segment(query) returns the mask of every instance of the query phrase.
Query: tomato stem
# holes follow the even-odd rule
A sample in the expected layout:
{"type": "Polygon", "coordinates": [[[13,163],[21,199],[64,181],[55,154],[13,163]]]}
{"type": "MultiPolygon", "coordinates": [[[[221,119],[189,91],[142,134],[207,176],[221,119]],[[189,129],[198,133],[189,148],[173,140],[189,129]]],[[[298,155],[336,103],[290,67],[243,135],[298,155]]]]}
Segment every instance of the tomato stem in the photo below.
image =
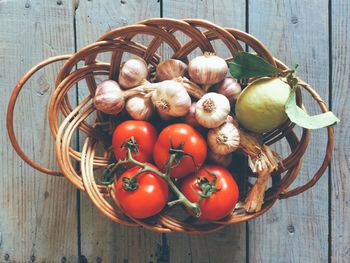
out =
{"type": "Polygon", "coordinates": [[[123,164],[125,164],[129,162],[126,157],[124,160],[119,160],[115,163],[113,163],[107,166],[103,172],[102,178],[102,184],[107,185],[109,185],[113,183],[114,176],[118,169],[123,164]]]}
{"type": "Polygon", "coordinates": [[[165,166],[166,166],[170,163],[171,165],[174,161],[175,163],[175,165],[171,167],[172,169],[177,167],[180,163],[180,160],[185,157],[190,157],[195,167],[198,168],[198,166],[196,163],[192,154],[187,153],[183,150],[184,144],[183,140],[176,148],[174,145],[172,141],[172,137],[169,135],[170,144],[170,148],[169,151],[170,157],[168,161],[165,166]],[[174,159],[170,160],[170,159],[173,154],[175,157],[174,159]]]}
{"type": "Polygon", "coordinates": [[[197,180],[198,180],[197,183],[201,190],[201,192],[198,192],[194,190],[195,192],[199,197],[198,202],[197,200],[197,205],[200,206],[201,202],[205,199],[209,198],[214,192],[218,192],[222,189],[218,188],[216,188],[215,185],[217,180],[217,176],[213,173],[207,170],[205,171],[214,177],[215,178],[211,181],[207,181],[209,180],[205,177],[198,177],[197,180]]]}
{"type": "Polygon", "coordinates": [[[178,199],[168,202],[168,206],[171,207],[178,204],[182,202],[182,201],[183,200],[178,199]]]}
{"type": "Polygon", "coordinates": [[[104,182],[109,184],[113,182],[113,180],[111,180],[119,167],[123,164],[130,163],[134,164],[140,167],[137,173],[130,178],[123,178],[123,186],[124,190],[129,191],[135,191],[138,187],[137,177],[141,174],[145,172],[150,172],[154,173],[160,177],[165,180],[168,185],[178,198],[179,199],[169,202],[168,204],[170,207],[179,203],[183,204],[183,205],[189,209],[198,217],[201,215],[200,206],[199,202],[194,203],[189,201],[177,187],[173,181],[170,176],[171,169],[173,169],[180,164],[180,159],[184,157],[190,157],[197,168],[197,166],[194,159],[192,155],[188,154],[183,151],[183,147],[184,143],[180,143],[179,147],[174,147],[170,138],[171,149],[169,151],[170,156],[165,166],[165,174],[157,169],[153,168],[146,164],[138,161],[133,158],[132,152],[138,153],[138,146],[134,137],[133,136],[122,145],[122,148],[126,148],[127,152],[125,159],[119,160],[114,164],[108,166],[103,173],[103,178],[109,178],[108,182],[104,182]]]}
{"type": "Polygon", "coordinates": [[[121,147],[125,149],[129,149],[135,153],[137,154],[138,152],[138,145],[135,138],[133,136],[129,138],[121,147]]]}
{"type": "MultiPolygon", "coordinates": [[[[176,153],[171,154],[165,168],[165,174],[157,169],[153,168],[146,164],[138,161],[133,158],[132,153],[130,148],[128,148],[127,155],[125,159],[117,163],[116,165],[123,163],[132,163],[142,168],[132,177],[128,180],[131,181],[133,188],[135,181],[137,184],[137,177],[142,173],[147,172],[151,172],[156,174],[164,180],[165,180],[168,185],[178,198],[179,199],[169,202],[169,207],[180,203],[189,209],[198,217],[199,217],[201,213],[199,204],[198,202],[194,203],[189,201],[178,188],[173,181],[170,176],[170,172],[172,168],[172,164],[176,159],[176,153]]],[[[138,188],[132,189],[127,188],[130,190],[135,190],[138,188]]]]}
{"type": "Polygon", "coordinates": [[[123,177],[122,180],[122,186],[125,191],[135,191],[138,187],[139,185],[136,179],[135,180],[133,176],[132,178],[123,177]]]}

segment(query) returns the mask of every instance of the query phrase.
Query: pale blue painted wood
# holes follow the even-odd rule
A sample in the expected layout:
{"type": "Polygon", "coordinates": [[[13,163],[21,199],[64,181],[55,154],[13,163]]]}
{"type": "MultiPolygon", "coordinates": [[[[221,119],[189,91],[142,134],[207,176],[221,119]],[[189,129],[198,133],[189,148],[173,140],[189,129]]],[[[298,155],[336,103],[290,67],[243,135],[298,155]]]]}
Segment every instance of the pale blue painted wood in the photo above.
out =
{"type": "MultiPolygon", "coordinates": [[[[298,75],[314,87],[328,103],[329,63],[329,48],[328,9],[328,1],[324,0],[302,1],[265,1],[251,0],[249,6],[249,32],[265,43],[274,56],[278,58],[290,66],[295,63],[299,63],[298,75]]],[[[285,200],[279,201],[268,213],[249,223],[249,262],[311,262],[328,262],[328,178],[327,171],[314,188],[301,195],[285,200]]],[[[311,178],[321,163],[325,149],[325,132],[314,131],[312,138],[305,157],[302,170],[294,186],[304,183],[311,178]]],[[[304,96],[304,102],[311,113],[321,112],[309,96],[304,96]]],[[[278,153],[288,154],[287,147],[279,145],[276,146],[278,153]]]]}
{"type": "Polygon", "coordinates": [[[335,128],[335,143],[334,156],[331,168],[332,179],[331,216],[331,231],[332,235],[331,240],[331,258],[332,262],[348,262],[350,257],[350,178],[349,174],[350,166],[350,145],[349,134],[350,122],[349,118],[350,104],[350,68],[349,64],[350,56],[350,1],[336,0],[332,2],[332,33],[331,37],[332,41],[332,101],[333,111],[341,118],[341,123],[335,128]]]}
{"type": "MultiPolygon", "coordinates": [[[[77,261],[76,209],[75,190],[64,178],[55,178],[39,173],[25,163],[16,155],[9,142],[5,126],[5,115],[10,93],[21,76],[33,66],[47,57],[74,52],[73,9],[69,1],[63,1],[60,6],[54,1],[39,0],[35,1],[0,1],[0,88],[1,92],[0,101],[0,139],[1,143],[0,152],[0,166],[1,170],[0,183],[0,262],[61,262],[62,257],[72,263],[77,261]]],[[[37,73],[25,87],[18,101],[18,106],[15,111],[15,130],[20,144],[31,158],[43,165],[55,168],[54,144],[48,126],[48,122],[46,114],[48,102],[53,91],[55,74],[59,67],[55,65],[37,73]]]]}

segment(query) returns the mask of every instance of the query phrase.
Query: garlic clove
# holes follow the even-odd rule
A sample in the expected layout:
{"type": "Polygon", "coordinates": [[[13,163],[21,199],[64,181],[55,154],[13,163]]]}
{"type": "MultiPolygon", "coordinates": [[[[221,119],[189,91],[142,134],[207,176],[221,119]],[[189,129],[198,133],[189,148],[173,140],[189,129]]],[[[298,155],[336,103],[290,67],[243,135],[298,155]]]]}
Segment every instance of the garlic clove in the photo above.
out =
{"type": "Polygon", "coordinates": [[[196,111],[195,115],[197,120],[199,124],[207,128],[214,128],[219,126],[225,122],[228,115],[230,111],[230,104],[228,99],[224,95],[212,92],[206,94],[197,102],[196,107],[196,111]]]}
{"type": "Polygon", "coordinates": [[[199,128],[201,127],[197,120],[195,115],[196,109],[196,102],[192,102],[192,103],[189,110],[187,114],[184,118],[184,122],[195,128],[199,128]]]}
{"type": "Polygon", "coordinates": [[[220,82],[216,85],[216,92],[223,95],[227,97],[231,104],[232,105],[234,105],[236,101],[242,90],[242,89],[238,81],[235,79],[231,77],[226,77],[225,79],[220,82]]]}
{"type": "Polygon", "coordinates": [[[93,99],[93,103],[97,110],[104,112],[104,113],[114,115],[119,113],[123,109],[125,105],[125,101],[123,93],[118,83],[113,80],[106,80],[97,85],[95,95],[93,99]]]}
{"type": "Polygon", "coordinates": [[[209,86],[217,83],[224,79],[227,74],[228,70],[228,66],[225,60],[213,54],[214,53],[205,52],[204,55],[195,58],[191,60],[188,66],[188,71],[189,75],[193,81],[199,84],[203,84],[206,91],[209,87],[209,86]]]}
{"type": "Polygon", "coordinates": [[[146,96],[140,94],[132,97],[126,102],[126,107],[125,105],[126,110],[133,119],[140,120],[149,120],[154,112],[154,107],[153,105],[150,97],[146,96]]]}
{"type": "Polygon", "coordinates": [[[172,59],[167,59],[169,60],[162,61],[157,67],[156,72],[156,76],[159,81],[168,80],[170,80],[174,78],[180,77],[184,75],[187,69],[187,64],[186,64],[180,60],[172,59]]]}
{"type": "Polygon", "coordinates": [[[226,122],[219,127],[209,130],[207,137],[208,146],[212,152],[217,153],[215,154],[225,155],[233,152],[239,148],[240,144],[240,136],[238,128],[232,123],[230,122],[226,122]]]}
{"type": "Polygon", "coordinates": [[[152,96],[152,101],[155,106],[159,112],[172,116],[177,117],[186,115],[191,105],[191,99],[184,86],[180,83],[173,80],[166,80],[159,83],[159,86],[153,91],[152,96]]]}
{"type": "Polygon", "coordinates": [[[127,60],[122,67],[120,71],[118,80],[120,85],[125,89],[127,89],[135,87],[142,84],[147,79],[148,71],[147,64],[143,59],[139,58],[133,58],[128,60],[127,60]]]}
{"type": "Polygon", "coordinates": [[[200,99],[205,93],[200,86],[199,86],[195,83],[189,80],[185,77],[177,77],[179,78],[174,78],[173,80],[182,84],[183,85],[190,96],[195,98],[200,99]]]}

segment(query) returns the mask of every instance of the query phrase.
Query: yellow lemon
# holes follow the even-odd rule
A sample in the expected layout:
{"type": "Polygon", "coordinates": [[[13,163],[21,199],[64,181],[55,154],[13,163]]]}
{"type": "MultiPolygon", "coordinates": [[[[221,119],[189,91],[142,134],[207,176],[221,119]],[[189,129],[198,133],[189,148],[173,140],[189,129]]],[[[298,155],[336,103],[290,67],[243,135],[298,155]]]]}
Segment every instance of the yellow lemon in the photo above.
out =
{"type": "Polygon", "coordinates": [[[251,131],[258,133],[262,133],[270,131],[276,128],[284,122],[288,118],[285,112],[285,104],[289,96],[291,90],[290,86],[279,78],[264,77],[256,80],[247,86],[239,96],[235,106],[236,117],[242,126],[251,131]]]}

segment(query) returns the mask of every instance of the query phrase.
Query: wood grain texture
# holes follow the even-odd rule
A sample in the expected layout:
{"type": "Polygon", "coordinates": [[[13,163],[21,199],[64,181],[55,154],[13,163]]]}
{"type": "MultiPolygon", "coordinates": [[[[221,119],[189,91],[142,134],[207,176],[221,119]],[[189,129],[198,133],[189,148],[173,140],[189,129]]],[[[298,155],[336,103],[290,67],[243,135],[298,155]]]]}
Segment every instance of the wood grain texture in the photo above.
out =
{"type": "MultiPolygon", "coordinates": [[[[270,1],[268,5],[265,1],[250,0],[249,5],[249,32],[262,41],[268,46],[273,55],[290,65],[299,63],[298,75],[312,85],[327,102],[328,96],[329,66],[328,53],[329,49],[328,38],[329,34],[328,25],[328,1],[300,1],[270,1]]],[[[280,201],[266,214],[249,223],[249,262],[328,262],[328,182],[327,171],[316,186],[307,192],[296,197],[280,201]]],[[[301,173],[293,186],[304,183],[311,178],[321,163],[325,149],[325,132],[314,131],[312,139],[308,148],[301,173]]],[[[310,113],[320,112],[316,105],[309,97],[305,96],[304,100],[310,113]]],[[[285,147],[277,146],[281,151],[285,152],[285,147]]]]}
{"type": "Polygon", "coordinates": [[[331,258],[332,262],[348,262],[350,255],[350,196],[349,192],[350,186],[350,179],[349,175],[350,165],[350,144],[349,135],[350,121],[349,117],[350,105],[350,94],[349,90],[350,76],[350,68],[349,64],[350,56],[350,49],[349,45],[350,37],[350,2],[338,0],[332,2],[332,58],[332,100],[333,110],[342,121],[335,129],[335,143],[334,156],[331,168],[332,195],[331,198],[331,253],[331,258]]]}
{"type": "MultiPolygon", "coordinates": [[[[210,262],[245,262],[246,258],[246,240],[245,223],[239,225],[229,226],[218,232],[213,234],[196,236],[183,234],[171,234],[167,236],[170,250],[170,262],[178,263],[197,262],[203,263],[210,262]]],[[[245,29],[245,1],[241,0],[227,1],[220,0],[210,1],[205,0],[201,1],[168,0],[163,2],[163,17],[178,18],[195,18],[206,19],[215,23],[221,26],[234,27],[243,30],[245,29]]],[[[224,57],[228,55],[220,44],[214,42],[214,47],[219,51],[219,55],[224,57]]]]}
{"type": "MultiPolygon", "coordinates": [[[[100,213],[85,194],[81,194],[81,252],[84,258],[89,262],[136,262],[155,262],[158,245],[161,241],[161,235],[139,228],[129,227],[120,225],[111,221],[100,213]]],[[[128,25],[147,18],[160,16],[160,5],[155,1],[146,1],[126,0],[122,1],[104,0],[102,1],[80,1],[76,11],[76,34],[77,48],[79,49],[93,42],[107,31],[126,25],[128,25]]],[[[84,86],[79,84],[79,97],[84,98],[84,86]]],[[[101,58],[105,60],[109,57],[105,56],[101,58]]]]}
{"type": "MultiPolygon", "coordinates": [[[[331,185],[328,184],[327,172],[316,186],[302,195],[278,202],[268,213],[249,223],[249,233],[245,231],[245,224],[228,227],[214,234],[195,236],[180,234],[161,235],[140,229],[121,226],[102,216],[85,195],[81,193],[81,250],[86,262],[176,262],[182,263],[231,262],[349,262],[350,248],[350,197],[349,162],[350,142],[348,134],[349,126],[349,107],[350,57],[349,38],[350,4],[345,0],[278,1],[240,0],[189,1],[185,0],[163,0],[163,16],[178,18],[202,18],[210,20],[220,25],[245,29],[245,3],[249,2],[249,32],[264,42],[275,56],[288,64],[299,63],[299,75],[313,86],[327,102],[329,91],[329,70],[331,69],[333,111],[341,118],[341,123],[335,129],[335,148],[331,171],[331,185]],[[331,2],[331,33],[328,29],[328,2],[331,2]],[[330,36],[332,51],[332,61],[328,57],[330,36]]],[[[21,161],[10,146],[4,125],[6,108],[11,91],[19,77],[36,63],[50,56],[74,52],[74,17],[76,24],[76,41],[78,49],[90,43],[109,30],[147,18],[160,16],[160,4],[155,0],[148,1],[126,0],[84,0],[30,1],[0,0],[0,113],[0,143],[0,167],[3,173],[0,177],[0,262],[79,262],[78,253],[76,214],[76,191],[64,178],[54,178],[38,173],[21,161]]],[[[20,143],[28,154],[45,165],[56,167],[52,141],[47,122],[42,121],[46,116],[47,104],[52,91],[52,84],[58,65],[39,72],[25,88],[19,100],[15,118],[19,123],[15,128],[20,143]]],[[[302,172],[295,185],[307,182],[321,162],[325,147],[325,133],[313,132],[313,138],[305,159],[302,172]]],[[[320,112],[306,95],[306,103],[311,113],[320,112]]],[[[279,144],[275,148],[282,153],[287,153],[286,147],[279,144]]],[[[169,55],[165,48],[163,56],[169,55]]],[[[83,98],[83,91],[78,94],[83,98]]]]}
{"type": "MultiPolygon", "coordinates": [[[[1,141],[0,154],[0,168],[2,172],[0,179],[0,262],[61,262],[61,259],[72,262],[77,261],[76,208],[75,189],[62,178],[54,178],[37,172],[26,164],[16,155],[11,146],[6,133],[5,122],[5,113],[9,97],[16,82],[24,73],[37,63],[47,57],[72,52],[74,47],[73,16],[73,10],[69,1],[62,1],[61,6],[54,1],[38,0],[40,1],[0,1],[0,88],[1,92],[0,103],[0,121],[1,125],[0,134],[1,141]]],[[[59,67],[53,66],[39,72],[25,88],[19,99],[15,114],[15,129],[20,144],[30,157],[44,165],[54,167],[55,161],[55,156],[53,152],[53,143],[48,127],[47,114],[47,105],[53,90],[54,76],[59,67]]]]}

